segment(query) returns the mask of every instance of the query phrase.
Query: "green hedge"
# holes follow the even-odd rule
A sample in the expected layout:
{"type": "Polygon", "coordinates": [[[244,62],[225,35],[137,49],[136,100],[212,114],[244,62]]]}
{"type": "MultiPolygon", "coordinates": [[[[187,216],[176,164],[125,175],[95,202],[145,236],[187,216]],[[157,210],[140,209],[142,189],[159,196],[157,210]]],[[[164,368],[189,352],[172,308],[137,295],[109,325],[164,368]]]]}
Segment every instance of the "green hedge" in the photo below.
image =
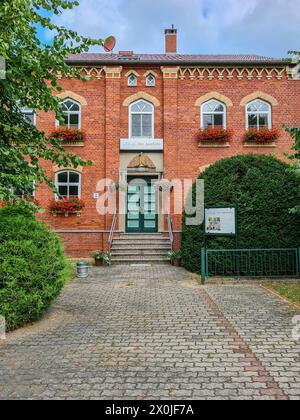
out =
{"type": "MultiPolygon", "coordinates": [[[[237,156],[218,161],[203,172],[198,178],[205,180],[205,202],[206,206],[238,205],[239,248],[287,248],[300,246],[300,215],[291,214],[289,210],[300,203],[300,190],[299,175],[287,164],[271,156],[249,154],[237,156]]],[[[203,226],[186,226],[186,214],[183,218],[183,230],[181,247],[182,251],[182,261],[185,268],[192,272],[200,272],[200,250],[204,243],[203,226]]],[[[220,249],[236,248],[235,240],[231,238],[207,238],[207,248],[220,249]]],[[[195,185],[193,191],[193,199],[195,204],[195,185]]]]}
{"type": "Polygon", "coordinates": [[[56,234],[50,231],[29,212],[18,208],[8,207],[0,210],[0,314],[6,318],[7,330],[12,330],[38,319],[49,306],[53,299],[58,295],[64,284],[67,265],[61,243],[56,234]]]}

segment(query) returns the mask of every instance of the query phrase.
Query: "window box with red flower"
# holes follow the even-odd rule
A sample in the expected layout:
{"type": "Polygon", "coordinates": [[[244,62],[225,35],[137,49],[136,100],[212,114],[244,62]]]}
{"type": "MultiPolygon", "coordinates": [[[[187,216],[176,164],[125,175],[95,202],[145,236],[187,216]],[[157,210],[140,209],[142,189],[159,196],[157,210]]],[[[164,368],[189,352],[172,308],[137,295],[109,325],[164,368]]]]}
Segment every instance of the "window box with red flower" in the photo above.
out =
{"type": "Polygon", "coordinates": [[[60,128],[52,132],[51,137],[53,138],[61,141],[63,145],[68,146],[83,146],[88,137],[87,138],[87,134],[84,131],[76,129],[64,128],[60,128]]]}
{"type": "Polygon", "coordinates": [[[70,215],[75,214],[80,217],[82,210],[83,210],[85,206],[84,201],[77,197],[71,197],[69,198],[64,198],[59,200],[55,200],[50,203],[50,209],[51,213],[55,216],[63,214],[67,217],[70,215]]]}
{"type": "Polygon", "coordinates": [[[279,136],[279,132],[277,129],[261,128],[257,129],[255,128],[251,128],[246,131],[246,132],[243,139],[245,147],[246,146],[275,146],[275,143],[279,136]]]}
{"type": "Polygon", "coordinates": [[[226,129],[222,127],[208,127],[204,128],[197,132],[197,138],[199,142],[199,146],[206,147],[228,147],[233,138],[233,129],[226,129]]]}

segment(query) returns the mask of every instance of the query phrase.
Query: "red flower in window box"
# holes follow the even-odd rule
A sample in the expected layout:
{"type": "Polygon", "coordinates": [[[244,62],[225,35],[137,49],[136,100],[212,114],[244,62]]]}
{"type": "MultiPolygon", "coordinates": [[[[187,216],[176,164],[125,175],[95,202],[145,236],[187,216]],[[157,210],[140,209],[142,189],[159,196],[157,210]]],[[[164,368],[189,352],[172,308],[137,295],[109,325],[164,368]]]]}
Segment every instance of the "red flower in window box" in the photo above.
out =
{"type": "Polygon", "coordinates": [[[197,132],[197,137],[200,143],[205,144],[222,144],[232,141],[234,132],[232,129],[226,129],[222,127],[208,127],[197,132]]]}
{"type": "Polygon", "coordinates": [[[75,214],[80,215],[85,206],[84,202],[80,198],[74,197],[69,197],[71,198],[66,198],[59,200],[55,200],[51,202],[49,208],[53,215],[61,214],[65,214],[67,216],[70,214],[75,214]]]}
{"type": "Polygon", "coordinates": [[[269,144],[274,142],[278,139],[279,135],[279,133],[278,129],[269,129],[267,128],[253,129],[254,128],[247,130],[244,136],[244,142],[246,143],[265,144],[269,144]]]}
{"type": "Polygon", "coordinates": [[[51,137],[55,139],[61,140],[63,143],[72,144],[81,143],[86,141],[88,137],[86,133],[84,131],[80,130],[75,130],[67,128],[60,128],[52,132],[51,137]]]}

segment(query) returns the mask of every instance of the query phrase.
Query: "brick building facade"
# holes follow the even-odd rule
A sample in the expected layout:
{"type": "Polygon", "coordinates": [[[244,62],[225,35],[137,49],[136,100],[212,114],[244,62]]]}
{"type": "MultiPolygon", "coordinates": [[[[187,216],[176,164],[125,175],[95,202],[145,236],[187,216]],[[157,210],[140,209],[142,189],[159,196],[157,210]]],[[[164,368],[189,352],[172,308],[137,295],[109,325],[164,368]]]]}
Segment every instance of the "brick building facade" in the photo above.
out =
{"type": "MultiPolygon", "coordinates": [[[[68,150],[94,162],[94,166],[77,169],[53,167],[48,161],[45,165],[53,181],[60,179],[62,187],[77,189],[86,206],[81,215],[55,216],[48,211],[40,217],[52,228],[60,233],[68,254],[75,257],[87,257],[92,250],[106,248],[113,215],[100,216],[96,209],[98,181],[105,178],[120,182],[126,182],[135,177],[150,179],[195,179],[204,168],[225,157],[244,153],[275,154],[281,159],[285,159],[284,153],[290,150],[292,140],[285,132],[282,125],[300,126],[300,85],[296,66],[287,64],[280,60],[256,56],[222,56],[180,55],[176,53],[176,29],[166,30],[166,53],[161,55],[139,55],[129,51],[116,54],[86,54],[69,57],[68,64],[81,69],[81,73],[90,79],[85,83],[74,79],[60,80],[63,91],[59,96],[63,102],[69,100],[76,105],[74,114],[81,114],[68,122],[73,122],[88,134],[88,139],[82,144],[66,146],[68,150]],[[253,111],[252,118],[246,113],[249,104],[262,106],[258,122],[279,129],[280,137],[274,144],[262,145],[244,144],[243,136],[248,124],[256,118],[260,111],[253,111]],[[230,144],[199,145],[194,133],[205,123],[211,124],[214,118],[234,130],[234,138],[230,144]],[[68,170],[79,174],[70,180],[63,175],[58,179],[58,174],[68,170]],[[211,116],[207,114],[205,105],[211,106],[211,116]]],[[[156,201],[158,216],[142,222],[150,231],[167,232],[166,218],[160,214],[159,196],[156,201]]],[[[127,230],[139,231],[140,223],[133,217],[130,223],[126,215],[130,210],[124,202],[125,214],[118,217],[116,230],[123,232],[127,230]]],[[[38,113],[36,126],[50,134],[55,127],[55,117],[50,114],[38,113]]],[[[47,209],[55,194],[44,184],[36,192],[36,196],[42,207],[47,209]]],[[[181,215],[174,215],[173,220],[176,242],[178,247],[181,227],[181,215]]],[[[151,207],[151,190],[149,190],[149,202],[151,207]]]]}

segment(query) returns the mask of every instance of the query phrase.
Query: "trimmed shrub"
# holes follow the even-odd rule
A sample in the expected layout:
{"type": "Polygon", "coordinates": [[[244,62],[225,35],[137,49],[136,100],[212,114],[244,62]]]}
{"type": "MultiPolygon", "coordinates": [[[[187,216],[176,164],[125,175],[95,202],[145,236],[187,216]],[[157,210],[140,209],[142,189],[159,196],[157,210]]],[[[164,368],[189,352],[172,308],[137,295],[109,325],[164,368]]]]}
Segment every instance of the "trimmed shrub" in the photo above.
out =
{"type": "Polygon", "coordinates": [[[28,211],[13,207],[0,208],[0,315],[5,317],[8,330],[12,330],[39,319],[44,312],[63,287],[65,279],[66,262],[62,245],[56,234],[48,230],[47,226],[40,222],[28,211]]]}
{"type": "MultiPolygon", "coordinates": [[[[290,209],[298,205],[300,201],[300,190],[299,175],[287,164],[271,156],[249,154],[231,157],[219,161],[204,171],[198,178],[205,180],[205,206],[238,205],[238,248],[287,248],[300,246],[300,217],[291,213],[290,209]]],[[[181,247],[182,253],[182,265],[191,272],[200,272],[200,251],[204,244],[203,226],[186,226],[186,215],[183,214],[183,230],[181,247]]],[[[236,248],[235,238],[226,237],[212,238],[208,237],[206,241],[206,247],[216,249],[225,249],[236,248]]],[[[195,185],[192,192],[195,204],[195,185]]]]}

